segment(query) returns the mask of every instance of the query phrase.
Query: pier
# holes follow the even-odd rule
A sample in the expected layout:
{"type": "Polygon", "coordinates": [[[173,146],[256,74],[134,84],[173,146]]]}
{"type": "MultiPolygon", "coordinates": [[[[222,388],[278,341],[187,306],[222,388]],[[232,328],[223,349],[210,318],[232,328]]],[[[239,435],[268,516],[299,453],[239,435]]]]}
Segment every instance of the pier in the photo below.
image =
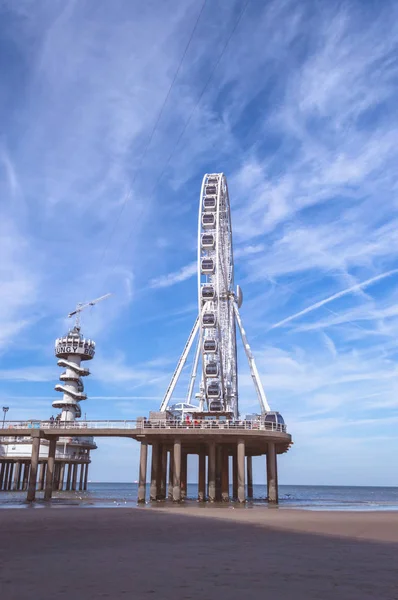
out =
{"type": "MultiPolygon", "coordinates": [[[[153,501],[169,499],[177,503],[185,499],[187,486],[187,461],[189,455],[197,455],[199,459],[198,480],[198,501],[230,501],[229,489],[232,482],[232,498],[242,503],[253,497],[252,456],[265,456],[264,468],[267,475],[268,499],[270,503],[278,503],[277,455],[287,452],[292,442],[285,425],[251,420],[217,422],[204,420],[185,423],[165,419],[149,420],[142,418],[137,420],[114,421],[68,421],[55,425],[47,420],[33,424],[20,421],[6,422],[0,432],[0,436],[30,437],[32,453],[29,463],[24,461],[22,478],[28,501],[35,501],[37,490],[44,490],[44,499],[50,500],[54,490],[59,489],[61,478],[67,477],[67,489],[87,489],[87,468],[80,464],[80,476],[78,477],[79,464],[69,465],[67,475],[64,468],[55,469],[55,452],[57,440],[63,436],[121,437],[134,439],[140,443],[140,449],[138,501],[142,503],[149,499],[153,501]],[[44,467],[39,470],[40,447],[42,443],[49,444],[48,458],[44,467]],[[148,446],[152,448],[148,496],[147,490],[148,466],[148,446]]],[[[18,469],[16,460],[11,461],[0,458],[0,490],[5,490],[12,476],[18,469]]]]}

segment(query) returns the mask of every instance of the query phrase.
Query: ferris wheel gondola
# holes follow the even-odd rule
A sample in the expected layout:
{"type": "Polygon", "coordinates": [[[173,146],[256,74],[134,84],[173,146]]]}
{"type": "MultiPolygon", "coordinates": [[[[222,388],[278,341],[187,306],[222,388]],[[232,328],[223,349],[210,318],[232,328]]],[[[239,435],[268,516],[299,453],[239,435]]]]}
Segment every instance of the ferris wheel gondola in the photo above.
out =
{"type": "Polygon", "coordinates": [[[255,387],[263,415],[270,410],[247,339],[239,313],[243,298],[240,287],[234,288],[234,266],[231,215],[227,181],[224,174],[205,174],[202,182],[199,205],[197,262],[198,316],[163,399],[160,410],[165,411],[170,408],[172,395],[196,336],[198,338],[186,402],[190,405],[196,381],[199,361],[201,364],[201,374],[199,392],[195,396],[199,401],[198,411],[221,413],[237,418],[239,414],[238,397],[238,375],[236,325],[238,325],[255,387]]]}

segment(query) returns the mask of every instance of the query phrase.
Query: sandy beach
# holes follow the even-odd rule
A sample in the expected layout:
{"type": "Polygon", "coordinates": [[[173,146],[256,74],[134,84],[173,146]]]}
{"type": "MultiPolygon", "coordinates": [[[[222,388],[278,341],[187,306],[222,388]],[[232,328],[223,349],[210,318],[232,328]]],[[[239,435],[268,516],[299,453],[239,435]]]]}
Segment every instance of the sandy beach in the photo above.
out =
{"type": "Polygon", "coordinates": [[[398,512],[353,513],[229,508],[160,506],[152,509],[94,509],[76,508],[10,509],[0,511],[0,587],[2,600],[22,600],[64,598],[84,599],[99,598],[124,598],[195,599],[210,600],[217,598],[232,600],[264,598],[283,599],[327,599],[398,600],[398,512]]]}

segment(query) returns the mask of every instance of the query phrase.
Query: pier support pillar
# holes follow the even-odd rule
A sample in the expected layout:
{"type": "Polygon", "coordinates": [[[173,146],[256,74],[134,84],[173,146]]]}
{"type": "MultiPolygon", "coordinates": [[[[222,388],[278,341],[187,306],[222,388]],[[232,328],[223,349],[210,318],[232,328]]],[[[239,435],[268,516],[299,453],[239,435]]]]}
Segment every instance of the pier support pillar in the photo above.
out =
{"type": "Polygon", "coordinates": [[[9,473],[10,463],[8,462],[6,462],[4,475],[3,490],[6,491],[7,491],[8,487],[7,488],[8,484],[9,473]]]}
{"type": "Polygon", "coordinates": [[[216,501],[219,502],[221,501],[221,490],[222,468],[222,455],[223,449],[221,444],[220,444],[216,446],[216,501]]]}
{"type": "Polygon", "coordinates": [[[45,463],[42,462],[41,464],[40,462],[39,469],[38,484],[37,489],[38,491],[42,491],[43,489],[44,479],[44,475],[45,463]]]}
{"type": "Polygon", "coordinates": [[[249,499],[253,499],[253,482],[252,461],[252,456],[247,456],[246,460],[247,462],[247,494],[249,499]]]}
{"type": "Polygon", "coordinates": [[[167,485],[167,449],[166,445],[162,445],[160,456],[161,460],[160,471],[160,485],[158,493],[159,499],[164,500],[166,499],[167,485]]]}
{"type": "Polygon", "coordinates": [[[3,461],[1,462],[0,473],[0,491],[4,490],[3,489],[4,478],[5,468],[5,462],[3,461]]]}
{"type": "Polygon", "coordinates": [[[46,473],[45,487],[45,491],[44,500],[50,500],[52,496],[55,460],[56,446],[57,438],[52,438],[49,443],[49,447],[47,464],[46,473]]]}
{"type": "Polygon", "coordinates": [[[21,464],[18,460],[15,465],[14,473],[13,490],[16,491],[18,490],[19,486],[20,475],[21,469],[21,464]]]}
{"type": "Polygon", "coordinates": [[[151,472],[150,495],[150,500],[153,501],[157,500],[158,487],[159,473],[159,445],[157,442],[153,442],[152,447],[151,472]]]}
{"type": "MultiPolygon", "coordinates": [[[[79,491],[82,491],[83,489],[84,475],[84,463],[81,463],[80,466],[80,470],[79,487],[79,491]]],[[[64,481],[63,480],[63,470],[62,473],[62,477],[60,478],[60,482],[64,481]]],[[[62,487],[61,488],[62,490],[62,487]]]]}
{"type": "Polygon", "coordinates": [[[87,490],[88,474],[89,465],[88,461],[85,465],[84,485],[83,490],[85,491],[87,490]]]}
{"type": "Polygon", "coordinates": [[[187,494],[187,469],[188,455],[185,453],[182,454],[181,465],[181,499],[183,500],[186,498],[187,494]]]}
{"type": "Polygon", "coordinates": [[[63,461],[60,466],[60,472],[59,481],[58,490],[62,491],[64,486],[65,465],[65,464],[63,461]]]}
{"type": "Polygon", "coordinates": [[[199,454],[198,478],[198,500],[202,503],[205,499],[205,485],[206,463],[206,457],[204,448],[201,448],[199,454]]]}
{"type": "Polygon", "coordinates": [[[59,480],[60,467],[60,463],[55,463],[54,471],[53,490],[58,490],[59,480]]]}
{"type": "Polygon", "coordinates": [[[67,466],[67,474],[66,485],[65,487],[66,491],[69,491],[71,486],[71,479],[72,467],[71,463],[68,463],[67,466]]]}
{"type": "Polygon", "coordinates": [[[181,440],[177,438],[174,442],[173,455],[173,502],[180,502],[181,498],[181,440]]]}
{"type": "Polygon", "coordinates": [[[73,464],[72,473],[72,491],[76,491],[77,477],[77,470],[78,464],[76,463],[73,464]]]}
{"type": "Polygon", "coordinates": [[[210,503],[216,501],[216,447],[215,442],[209,442],[208,467],[208,495],[210,503]]]}
{"type": "Polygon", "coordinates": [[[235,451],[232,457],[232,493],[233,499],[236,500],[238,496],[238,480],[237,459],[237,454],[235,451]]]}
{"type": "Polygon", "coordinates": [[[168,498],[172,500],[173,498],[173,449],[171,449],[169,453],[169,463],[168,484],[168,498]]]}
{"type": "Polygon", "coordinates": [[[267,452],[267,490],[268,502],[276,504],[278,503],[278,491],[277,468],[277,459],[275,443],[273,442],[269,442],[267,452]]]}
{"type": "Polygon", "coordinates": [[[12,489],[13,473],[15,464],[16,463],[12,462],[11,461],[10,466],[8,481],[8,485],[7,488],[10,492],[12,489]]]}
{"type": "Polygon", "coordinates": [[[244,503],[246,499],[245,496],[245,444],[244,440],[240,439],[237,445],[237,460],[238,466],[237,464],[238,476],[238,500],[240,503],[244,503]]]}
{"type": "Polygon", "coordinates": [[[224,503],[229,501],[229,457],[228,450],[226,447],[222,449],[222,453],[221,476],[221,499],[224,503]]]}
{"type": "Polygon", "coordinates": [[[140,460],[139,475],[138,498],[138,503],[145,503],[146,497],[146,487],[147,465],[147,455],[148,447],[147,442],[143,441],[142,440],[140,450],[140,460]]]}
{"type": "Polygon", "coordinates": [[[29,483],[27,497],[27,502],[32,502],[35,500],[37,480],[38,465],[39,461],[40,445],[40,432],[38,432],[38,435],[35,435],[36,432],[32,432],[32,444],[31,461],[31,465],[29,479],[29,483]]]}
{"type": "Polygon", "coordinates": [[[24,470],[23,477],[22,490],[25,491],[27,490],[29,473],[30,463],[26,462],[28,463],[24,463],[24,470]]]}

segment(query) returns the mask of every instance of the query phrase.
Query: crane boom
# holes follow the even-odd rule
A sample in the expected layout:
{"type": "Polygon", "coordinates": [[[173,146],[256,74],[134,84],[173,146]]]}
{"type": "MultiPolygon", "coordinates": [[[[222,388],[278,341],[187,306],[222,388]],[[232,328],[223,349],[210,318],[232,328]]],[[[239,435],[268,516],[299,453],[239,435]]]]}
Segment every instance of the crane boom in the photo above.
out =
{"type": "Polygon", "coordinates": [[[75,315],[76,315],[76,319],[75,326],[76,328],[80,328],[80,313],[86,308],[90,306],[92,306],[105,299],[112,295],[111,293],[108,293],[94,300],[84,303],[78,303],[75,310],[71,312],[68,314],[68,318],[70,318],[75,315]]]}

